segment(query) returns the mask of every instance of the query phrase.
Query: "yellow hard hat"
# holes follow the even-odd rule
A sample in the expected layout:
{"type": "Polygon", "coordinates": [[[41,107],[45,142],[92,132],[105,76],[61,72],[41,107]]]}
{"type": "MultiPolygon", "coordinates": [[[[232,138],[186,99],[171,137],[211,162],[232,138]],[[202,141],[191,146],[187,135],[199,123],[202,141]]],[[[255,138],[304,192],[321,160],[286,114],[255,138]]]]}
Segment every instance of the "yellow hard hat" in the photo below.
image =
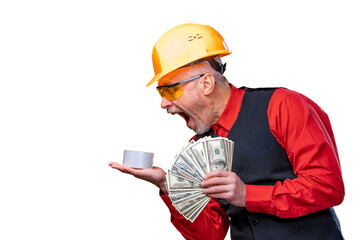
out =
{"type": "Polygon", "coordinates": [[[197,60],[212,56],[218,56],[222,57],[231,53],[226,44],[223,38],[216,30],[209,26],[198,24],[193,24],[182,24],[171,29],[167,32],[158,40],[153,48],[152,58],[154,71],[155,75],[147,85],[148,86],[154,83],[167,74],[181,67],[197,60]]]}

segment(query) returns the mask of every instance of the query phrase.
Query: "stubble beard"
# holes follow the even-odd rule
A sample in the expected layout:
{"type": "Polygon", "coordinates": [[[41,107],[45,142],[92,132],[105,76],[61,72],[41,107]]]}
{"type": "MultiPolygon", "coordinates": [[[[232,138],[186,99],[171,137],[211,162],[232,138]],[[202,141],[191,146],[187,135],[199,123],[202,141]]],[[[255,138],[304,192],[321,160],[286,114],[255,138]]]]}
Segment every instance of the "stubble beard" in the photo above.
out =
{"type": "Polygon", "coordinates": [[[196,124],[197,128],[196,130],[193,130],[199,135],[203,134],[209,131],[211,127],[211,125],[209,126],[204,125],[206,124],[201,124],[196,120],[194,120],[196,124]],[[203,125],[205,126],[200,126],[203,125]]]}

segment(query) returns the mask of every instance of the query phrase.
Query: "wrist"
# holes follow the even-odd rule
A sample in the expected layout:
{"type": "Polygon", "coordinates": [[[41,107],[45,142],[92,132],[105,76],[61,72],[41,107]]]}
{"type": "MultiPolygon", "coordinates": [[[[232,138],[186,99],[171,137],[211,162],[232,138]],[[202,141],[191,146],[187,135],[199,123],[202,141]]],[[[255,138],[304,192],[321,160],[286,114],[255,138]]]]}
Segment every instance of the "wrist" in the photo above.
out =
{"type": "Polygon", "coordinates": [[[159,188],[161,193],[165,195],[168,195],[168,193],[167,189],[165,185],[166,181],[162,182],[158,187],[159,188]]]}

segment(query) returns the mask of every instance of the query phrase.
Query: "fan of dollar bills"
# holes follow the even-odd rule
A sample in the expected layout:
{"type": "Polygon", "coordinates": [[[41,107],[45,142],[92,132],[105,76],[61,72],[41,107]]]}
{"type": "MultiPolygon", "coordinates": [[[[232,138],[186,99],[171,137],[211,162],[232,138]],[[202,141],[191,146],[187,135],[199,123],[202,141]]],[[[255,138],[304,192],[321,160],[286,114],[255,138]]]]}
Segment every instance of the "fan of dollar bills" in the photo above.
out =
{"type": "Polygon", "coordinates": [[[166,185],[169,195],[174,207],[189,221],[193,222],[204,208],[211,198],[202,192],[201,182],[204,181],[204,176],[211,171],[219,169],[227,170],[231,170],[233,153],[233,142],[226,138],[218,137],[214,138],[208,137],[199,139],[198,141],[192,141],[179,152],[176,156],[172,166],[167,175],[167,183],[166,185]]]}

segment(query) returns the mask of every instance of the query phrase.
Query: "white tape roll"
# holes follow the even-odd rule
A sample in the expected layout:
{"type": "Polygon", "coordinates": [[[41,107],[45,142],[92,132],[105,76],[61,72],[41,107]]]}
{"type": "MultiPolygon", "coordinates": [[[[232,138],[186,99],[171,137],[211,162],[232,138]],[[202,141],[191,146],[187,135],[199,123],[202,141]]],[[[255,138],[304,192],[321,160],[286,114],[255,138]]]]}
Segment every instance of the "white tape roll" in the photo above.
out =
{"type": "Polygon", "coordinates": [[[124,150],[123,163],[123,165],[134,168],[138,168],[147,169],[152,168],[153,162],[154,153],[144,152],[138,151],[124,150]]]}

